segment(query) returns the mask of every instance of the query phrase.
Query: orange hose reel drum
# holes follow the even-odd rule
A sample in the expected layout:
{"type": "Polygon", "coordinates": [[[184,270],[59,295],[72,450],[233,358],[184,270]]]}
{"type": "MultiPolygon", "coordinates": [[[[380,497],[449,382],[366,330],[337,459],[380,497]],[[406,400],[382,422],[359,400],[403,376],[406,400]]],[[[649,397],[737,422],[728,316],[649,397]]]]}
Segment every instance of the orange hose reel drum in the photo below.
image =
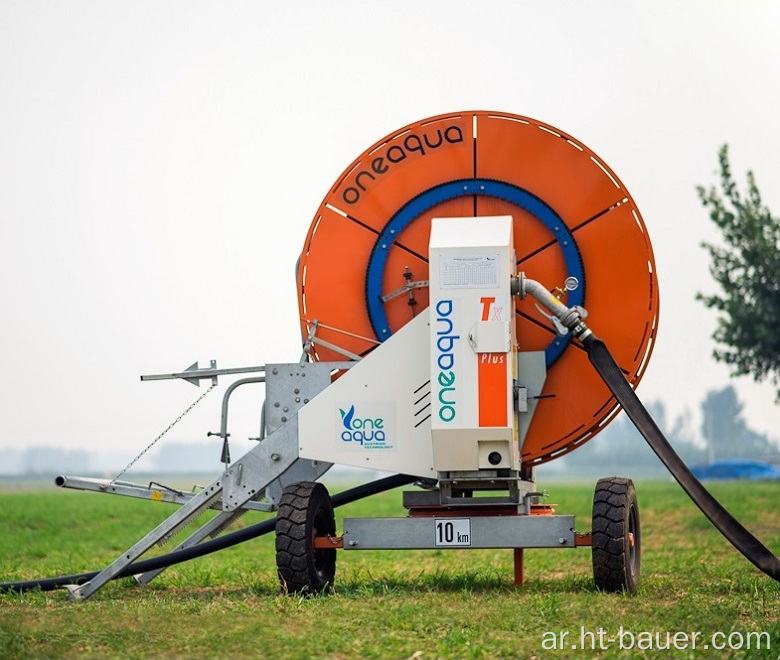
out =
{"type": "MultiPolygon", "coordinates": [[[[428,244],[431,217],[512,215],[518,270],[550,287],[561,287],[568,276],[577,276],[581,284],[563,302],[583,305],[589,312],[588,325],[606,342],[633,387],[644,373],[653,345],[658,320],[658,290],[651,244],[636,206],[620,180],[590,149],[558,129],[529,118],[509,114],[477,111],[440,115],[403,127],[369,148],[347,168],[324,199],[308,232],[298,270],[298,292],[302,332],[307,336],[315,319],[318,323],[317,336],[348,351],[365,355],[428,305],[427,288],[414,289],[417,305],[410,307],[408,293],[382,302],[381,297],[405,285],[407,268],[413,281],[428,279],[428,244]]],[[[545,350],[548,364],[547,379],[522,451],[524,465],[538,464],[568,452],[595,435],[618,410],[614,399],[592,369],[580,344],[556,336],[552,324],[541,316],[531,300],[518,301],[516,327],[519,350],[545,350]]],[[[318,360],[343,360],[341,354],[315,345],[311,356],[318,360]]]]}

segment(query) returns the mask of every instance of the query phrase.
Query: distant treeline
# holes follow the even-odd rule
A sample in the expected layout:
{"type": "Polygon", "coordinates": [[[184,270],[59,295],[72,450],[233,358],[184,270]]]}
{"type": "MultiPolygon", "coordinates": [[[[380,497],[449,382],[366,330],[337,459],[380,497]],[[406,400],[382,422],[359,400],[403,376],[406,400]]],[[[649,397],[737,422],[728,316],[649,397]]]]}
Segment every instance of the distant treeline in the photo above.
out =
{"type": "MultiPolygon", "coordinates": [[[[707,464],[716,460],[730,458],[747,458],[777,460],[780,456],[778,441],[750,429],[742,417],[742,406],[732,385],[723,389],[708,392],[701,405],[702,421],[699,429],[693,428],[691,412],[687,411],[669,423],[664,404],[659,401],[648,403],[648,410],[669,441],[688,465],[707,464]]],[[[540,468],[540,473],[591,476],[608,476],[612,475],[656,477],[666,476],[665,469],[625,415],[622,413],[593,439],[577,450],[540,468]]],[[[134,457],[132,452],[118,452],[106,453],[64,449],[53,446],[36,446],[23,449],[0,449],[0,474],[45,475],[57,474],[114,476],[134,457]]],[[[221,443],[213,441],[163,442],[135,465],[133,469],[147,472],[178,473],[218,472],[221,468],[219,461],[221,443]]],[[[232,443],[231,452],[235,460],[250,448],[251,444],[232,443]]]]}

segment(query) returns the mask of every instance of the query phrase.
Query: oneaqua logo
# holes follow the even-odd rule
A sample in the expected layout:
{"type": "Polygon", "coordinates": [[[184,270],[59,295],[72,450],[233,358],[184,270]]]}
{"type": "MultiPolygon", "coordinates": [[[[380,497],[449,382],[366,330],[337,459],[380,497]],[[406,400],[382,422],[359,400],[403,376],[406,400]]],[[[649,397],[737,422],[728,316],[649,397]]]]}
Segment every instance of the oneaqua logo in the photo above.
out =
{"type": "Polygon", "coordinates": [[[355,407],[353,403],[347,412],[339,407],[343,427],[341,431],[341,440],[345,442],[356,442],[363,446],[380,446],[385,444],[387,439],[386,436],[385,421],[383,417],[358,417],[355,413],[355,407]]]}
{"type": "Polygon", "coordinates": [[[451,317],[453,312],[453,301],[446,299],[437,302],[435,307],[436,315],[436,347],[438,374],[437,379],[438,387],[438,416],[440,420],[446,423],[452,422],[456,416],[456,382],[455,359],[455,342],[460,336],[453,334],[454,325],[451,317]]]}

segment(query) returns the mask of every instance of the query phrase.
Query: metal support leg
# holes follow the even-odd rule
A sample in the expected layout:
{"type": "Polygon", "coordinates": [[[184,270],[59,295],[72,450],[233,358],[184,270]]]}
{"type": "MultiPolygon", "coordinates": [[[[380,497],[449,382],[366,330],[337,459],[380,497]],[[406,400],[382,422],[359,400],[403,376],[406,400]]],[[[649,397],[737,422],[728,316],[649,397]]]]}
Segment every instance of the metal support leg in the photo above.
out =
{"type": "MultiPolygon", "coordinates": [[[[227,468],[221,477],[190,499],[178,510],[119,557],[88,583],[67,586],[71,599],[87,599],[109,581],[121,573],[154,545],[169,538],[221,498],[223,512],[188,538],[180,547],[186,547],[196,544],[241,513],[246,503],[259,498],[267,487],[280,479],[292,465],[300,463],[296,471],[307,472],[319,477],[330,465],[313,461],[298,461],[298,424],[297,411],[330,384],[332,368],[348,368],[351,364],[334,363],[271,364],[261,368],[250,368],[249,371],[262,370],[266,372],[267,396],[274,403],[266,420],[269,432],[268,437],[227,468]]],[[[150,378],[193,377],[193,369],[181,374],[169,374],[150,378]]],[[[223,421],[221,433],[226,436],[227,395],[223,403],[223,421]]],[[[215,370],[200,370],[197,377],[216,376],[215,370]]],[[[148,582],[154,575],[141,575],[140,582],[148,582]]],[[[244,370],[220,370],[221,373],[248,371],[244,370]]]]}
{"type": "Polygon", "coordinates": [[[174,533],[183,526],[210,506],[222,493],[222,478],[220,477],[190,500],[130,548],[90,581],[81,585],[65,585],[72,599],[79,600],[88,598],[109,581],[115,577],[127,566],[137,559],[154,545],[174,533]]]}
{"type": "Polygon", "coordinates": [[[514,586],[523,586],[525,581],[523,548],[516,548],[513,550],[514,556],[514,586]]]}
{"type": "Polygon", "coordinates": [[[216,499],[222,497],[223,513],[215,519],[221,518],[220,523],[207,524],[192,537],[192,544],[197,543],[227,520],[227,516],[233,516],[242,511],[243,505],[286,471],[297,460],[297,415],[276,432],[272,434],[235,463],[218,479],[199,493],[119,557],[94,578],[85,584],[67,586],[71,598],[79,600],[88,598],[156,544],[167,539],[211,506],[216,499]]]}
{"type": "MultiPolygon", "coordinates": [[[[232,522],[246,512],[243,508],[239,510],[231,512],[222,512],[197,530],[184,541],[174,548],[175,551],[194,546],[210,536],[218,534],[232,522]]],[[[143,585],[147,584],[165,570],[165,568],[161,568],[134,576],[136,584],[143,585]]]]}

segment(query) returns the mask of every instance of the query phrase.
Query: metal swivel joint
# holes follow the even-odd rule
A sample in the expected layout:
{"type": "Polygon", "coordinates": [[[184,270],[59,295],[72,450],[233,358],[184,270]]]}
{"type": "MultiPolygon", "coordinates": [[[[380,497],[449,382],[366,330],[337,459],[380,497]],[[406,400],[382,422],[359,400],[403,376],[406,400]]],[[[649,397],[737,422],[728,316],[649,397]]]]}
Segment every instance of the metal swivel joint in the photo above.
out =
{"type": "MultiPolygon", "coordinates": [[[[584,319],[587,315],[587,311],[578,305],[569,307],[562,303],[556,296],[551,293],[540,283],[527,277],[521,272],[511,278],[511,293],[524,299],[529,295],[551,314],[546,314],[541,308],[537,307],[542,314],[552,322],[558,334],[564,337],[569,331],[575,339],[582,341],[593,333],[585,324],[584,319]]],[[[570,287],[568,279],[566,289],[577,288],[576,280],[570,287]]]]}

